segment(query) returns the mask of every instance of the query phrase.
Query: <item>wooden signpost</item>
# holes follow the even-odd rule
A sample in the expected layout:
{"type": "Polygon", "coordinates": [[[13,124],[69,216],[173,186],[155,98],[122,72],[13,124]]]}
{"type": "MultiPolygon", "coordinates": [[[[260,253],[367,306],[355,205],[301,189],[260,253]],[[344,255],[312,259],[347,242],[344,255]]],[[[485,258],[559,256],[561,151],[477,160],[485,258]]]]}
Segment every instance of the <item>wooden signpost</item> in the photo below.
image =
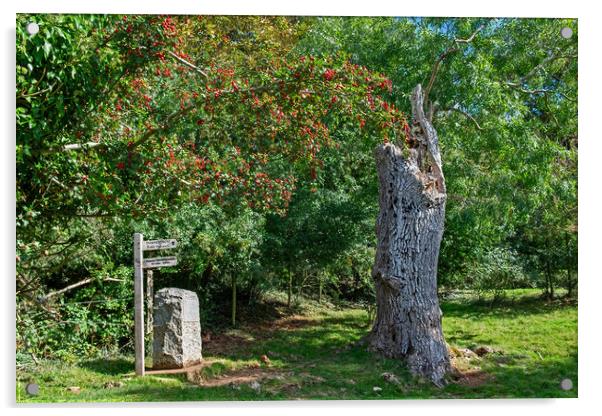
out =
{"type": "Polygon", "coordinates": [[[136,375],[142,376],[145,374],[144,359],[145,355],[144,340],[145,333],[144,316],[144,287],[143,283],[144,275],[144,269],[150,269],[174,266],[177,264],[176,256],[160,257],[144,259],[144,251],[171,249],[177,247],[177,241],[173,239],[154,240],[144,241],[143,235],[139,233],[134,233],[134,273],[135,319],[135,367],[136,375]]]}

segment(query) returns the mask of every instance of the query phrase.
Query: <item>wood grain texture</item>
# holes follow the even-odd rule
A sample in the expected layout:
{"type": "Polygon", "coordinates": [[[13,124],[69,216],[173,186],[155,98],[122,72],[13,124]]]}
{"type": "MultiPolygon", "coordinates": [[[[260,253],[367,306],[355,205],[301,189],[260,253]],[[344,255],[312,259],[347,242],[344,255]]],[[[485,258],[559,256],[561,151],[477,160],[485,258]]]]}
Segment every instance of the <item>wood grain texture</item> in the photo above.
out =
{"type": "Polygon", "coordinates": [[[412,94],[412,102],[414,121],[413,132],[413,148],[405,150],[394,144],[383,144],[376,148],[375,154],[379,183],[379,201],[380,211],[376,222],[377,250],[372,275],[375,282],[377,313],[373,327],[367,339],[369,348],[388,357],[404,359],[413,373],[430,379],[435,385],[442,386],[445,382],[444,378],[450,367],[448,354],[441,327],[441,313],[437,293],[437,267],[440,244],[444,227],[446,192],[436,131],[424,114],[422,92],[419,84],[412,94]]]}
{"type": "Polygon", "coordinates": [[[134,233],[134,281],[135,313],[134,322],[135,320],[135,367],[136,375],[143,376],[145,371],[144,364],[145,349],[144,346],[144,309],[143,264],[143,235],[139,233],[134,233]]]}

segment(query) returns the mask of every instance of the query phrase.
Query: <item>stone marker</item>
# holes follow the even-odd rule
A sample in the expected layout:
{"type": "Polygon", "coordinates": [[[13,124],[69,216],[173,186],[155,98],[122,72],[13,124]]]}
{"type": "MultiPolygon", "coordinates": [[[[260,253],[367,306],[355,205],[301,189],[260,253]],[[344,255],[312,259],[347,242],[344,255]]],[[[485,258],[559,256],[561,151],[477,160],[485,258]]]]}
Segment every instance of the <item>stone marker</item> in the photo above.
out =
{"type": "Polygon", "coordinates": [[[202,347],[198,297],[194,292],[177,288],[164,288],[156,292],[154,299],[153,316],[153,369],[169,369],[182,368],[199,363],[202,359],[202,347]]]}

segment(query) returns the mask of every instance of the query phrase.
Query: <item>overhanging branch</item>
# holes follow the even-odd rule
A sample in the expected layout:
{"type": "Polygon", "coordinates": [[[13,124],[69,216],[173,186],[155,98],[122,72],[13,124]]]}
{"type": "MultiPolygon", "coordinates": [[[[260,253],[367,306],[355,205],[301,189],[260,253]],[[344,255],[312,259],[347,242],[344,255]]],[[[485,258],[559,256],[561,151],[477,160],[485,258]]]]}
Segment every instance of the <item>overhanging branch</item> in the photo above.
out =
{"type": "Polygon", "coordinates": [[[473,41],[476,36],[484,27],[484,25],[480,25],[467,39],[454,39],[454,45],[445,50],[437,59],[433,67],[429,81],[424,91],[424,102],[427,103],[429,102],[429,95],[436,79],[437,74],[442,63],[447,56],[460,50],[458,44],[467,44],[473,41]]]}
{"type": "Polygon", "coordinates": [[[456,112],[463,115],[471,121],[479,131],[482,131],[483,129],[478,122],[472,115],[458,107],[454,106],[455,107],[448,108],[440,111],[444,114],[452,112],[456,112]]]}
{"type": "Polygon", "coordinates": [[[525,82],[536,74],[539,70],[544,68],[548,63],[559,59],[566,59],[575,58],[578,56],[575,54],[562,55],[560,52],[555,54],[550,54],[538,64],[534,67],[525,75],[521,77],[518,81],[514,82],[508,81],[507,84],[512,86],[519,87],[525,82]]]}
{"type": "MultiPolygon", "coordinates": [[[[59,295],[76,288],[90,283],[96,280],[96,278],[91,277],[86,279],[85,279],[65,287],[65,288],[55,291],[49,293],[39,298],[39,303],[45,303],[51,298],[59,295]]],[[[109,277],[105,277],[101,280],[104,281],[121,282],[122,280],[114,278],[109,277]]]]}

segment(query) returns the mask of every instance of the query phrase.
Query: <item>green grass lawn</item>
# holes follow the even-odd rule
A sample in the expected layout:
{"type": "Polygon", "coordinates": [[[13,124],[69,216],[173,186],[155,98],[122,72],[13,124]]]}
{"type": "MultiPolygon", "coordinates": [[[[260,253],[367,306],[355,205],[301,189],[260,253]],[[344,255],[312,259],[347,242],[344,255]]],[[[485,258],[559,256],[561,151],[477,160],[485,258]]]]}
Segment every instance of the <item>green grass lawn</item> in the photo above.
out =
{"type": "Polygon", "coordinates": [[[17,373],[17,402],[69,402],[251,400],[329,399],[340,400],[365,399],[471,398],[556,397],[577,397],[577,305],[563,300],[544,301],[539,298],[539,291],[512,291],[509,298],[502,304],[492,306],[489,301],[476,302],[466,297],[455,297],[442,302],[444,334],[453,354],[465,348],[475,349],[479,346],[489,346],[495,351],[480,358],[456,357],[453,361],[462,374],[441,390],[410,375],[401,362],[378,357],[355,345],[369,329],[367,312],[361,309],[325,307],[308,301],[293,315],[287,315],[283,306],[278,306],[280,317],[251,324],[241,324],[239,328],[215,332],[203,345],[205,367],[189,374],[133,376],[133,356],[83,361],[72,365],[48,360],[35,369],[19,369],[17,373]],[[25,384],[32,381],[39,385],[39,396],[28,396],[25,392],[25,384]],[[573,389],[566,391],[559,388],[560,382],[566,378],[573,380],[573,389]],[[400,382],[396,384],[384,380],[382,373],[393,373],[400,382]],[[266,354],[271,362],[265,364],[259,357],[266,354]],[[70,391],[69,387],[79,387],[79,391],[70,391]]]}

